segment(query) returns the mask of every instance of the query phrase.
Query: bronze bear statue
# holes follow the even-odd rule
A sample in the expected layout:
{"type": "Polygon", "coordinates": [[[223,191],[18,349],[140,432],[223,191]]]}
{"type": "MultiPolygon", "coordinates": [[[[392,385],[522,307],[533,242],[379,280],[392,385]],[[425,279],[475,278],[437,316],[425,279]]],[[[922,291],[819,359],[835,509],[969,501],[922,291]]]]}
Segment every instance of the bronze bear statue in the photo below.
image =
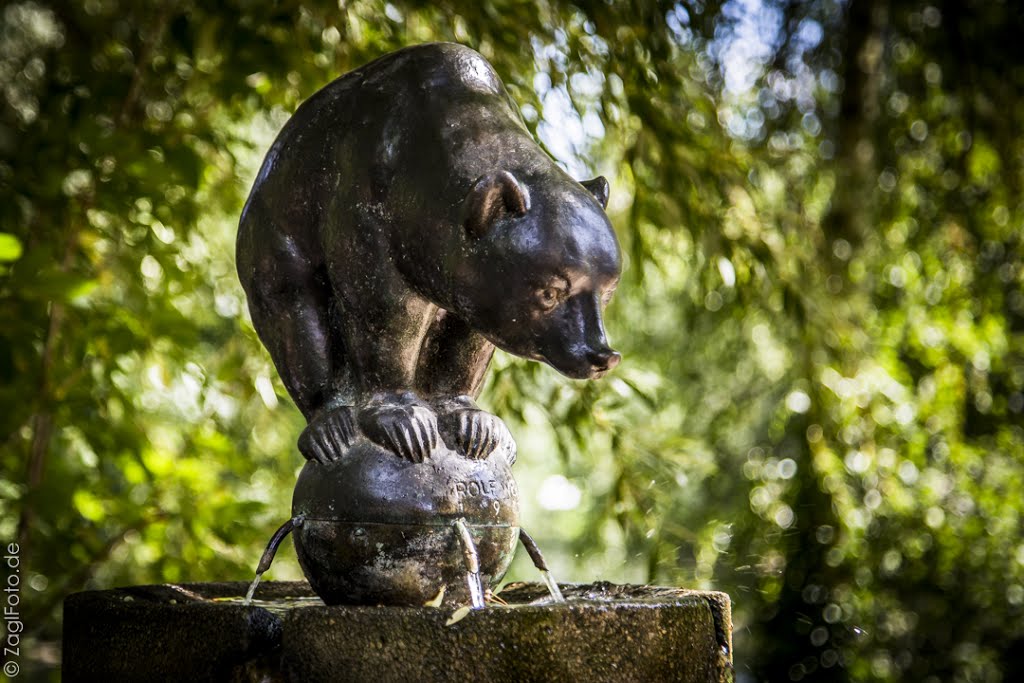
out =
{"type": "Polygon", "coordinates": [[[620,247],[605,213],[609,186],[603,177],[580,183],[568,176],[535,142],[496,72],[479,53],[458,44],[424,44],[389,54],[335,80],[304,102],[281,131],[265,158],[242,214],[237,238],[237,265],[254,326],[308,424],[298,443],[305,457],[326,463],[341,457],[360,431],[370,440],[413,462],[424,461],[441,438],[449,448],[471,458],[486,458],[500,448],[512,459],[516,449],[503,422],[474,405],[495,347],[549,364],[571,378],[595,378],[613,368],[621,357],[608,346],[601,314],[620,277],[620,247]]]}

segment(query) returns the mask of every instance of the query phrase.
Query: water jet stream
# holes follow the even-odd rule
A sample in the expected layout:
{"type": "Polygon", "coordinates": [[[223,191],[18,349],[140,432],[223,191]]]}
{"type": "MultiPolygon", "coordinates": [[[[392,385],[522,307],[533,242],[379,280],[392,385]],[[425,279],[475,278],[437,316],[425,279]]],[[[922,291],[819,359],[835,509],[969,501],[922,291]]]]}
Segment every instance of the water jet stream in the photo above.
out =
{"type": "Polygon", "coordinates": [[[520,529],[519,534],[519,538],[535,566],[540,572],[543,580],[554,602],[560,603],[564,603],[565,599],[561,592],[557,583],[553,577],[539,548],[533,538],[524,530],[520,529]]]}
{"type": "Polygon", "coordinates": [[[263,573],[257,572],[254,579],[250,585],[244,598],[243,605],[247,606],[251,605],[252,599],[259,584],[263,573]]]}

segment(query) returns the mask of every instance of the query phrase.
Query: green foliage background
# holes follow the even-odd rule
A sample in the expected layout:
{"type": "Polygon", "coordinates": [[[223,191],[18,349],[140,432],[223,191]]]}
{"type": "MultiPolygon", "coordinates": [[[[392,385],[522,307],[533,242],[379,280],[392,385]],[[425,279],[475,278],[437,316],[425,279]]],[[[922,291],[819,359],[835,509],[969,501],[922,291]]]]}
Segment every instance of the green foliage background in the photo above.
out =
{"type": "MultiPolygon", "coordinates": [[[[545,367],[498,355],[483,397],[517,435],[525,518],[562,580],[646,581],[727,590],[735,600],[737,680],[1012,681],[1024,672],[1024,263],[1022,185],[1024,70],[1021,10],[1000,0],[690,0],[683,3],[520,0],[433,3],[368,0],[329,2],[39,1],[7,3],[0,14],[0,540],[21,543],[26,652],[41,670],[58,662],[60,602],[68,592],[133,583],[247,579],[271,530],[286,518],[300,458],[293,445],[303,424],[250,326],[233,265],[234,226],[262,154],[296,105],[335,76],[400,46],[437,39],[468,43],[491,60],[549,151],[579,178],[603,172],[612,182],[611,214],[626,255],[626,276],[609,311],[608,329],[627,360],[604,382],[575,384],[545,367]]],[[[271,577],[300,577],[293,553],[283,551],[271,577]]],[[[510,578],[536,578],[520,557],[510,578]]]]}

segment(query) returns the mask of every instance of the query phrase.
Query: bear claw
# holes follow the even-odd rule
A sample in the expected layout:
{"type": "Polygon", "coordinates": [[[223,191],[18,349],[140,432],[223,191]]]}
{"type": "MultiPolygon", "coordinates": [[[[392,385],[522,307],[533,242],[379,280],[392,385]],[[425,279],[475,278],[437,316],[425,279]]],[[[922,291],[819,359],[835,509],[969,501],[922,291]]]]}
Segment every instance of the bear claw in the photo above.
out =
{"type": "Polygon", "coordinates": [[[375,399],[361,409],[359,416],[359,425],[367,438],[403,458],[412,462],[423,462],[437,446],[439,440],[437,418],[429,408],[407,393],[399,398],[375,399]]]}
{"type": "Polygon", "coordinates": [[[307,460],[314,460],[324,465],[341,458],[354,441],[356,434],[352,406],[340,406],[316,416],[312,419],[299,437],[298,448],[307,460]]]}
{"type": "Polygon", "coordinates": [[[516,446],[510,432],[502,420],[496,416],[480,409],[467,397],[460,397],[456,399],[445,401],[441,410],[440,426],[444,439],[453,449],[469,458],[478,460],[485,459],[495,452],[502,452],[510,465],[515,463],[516,455],[516,446]]]}

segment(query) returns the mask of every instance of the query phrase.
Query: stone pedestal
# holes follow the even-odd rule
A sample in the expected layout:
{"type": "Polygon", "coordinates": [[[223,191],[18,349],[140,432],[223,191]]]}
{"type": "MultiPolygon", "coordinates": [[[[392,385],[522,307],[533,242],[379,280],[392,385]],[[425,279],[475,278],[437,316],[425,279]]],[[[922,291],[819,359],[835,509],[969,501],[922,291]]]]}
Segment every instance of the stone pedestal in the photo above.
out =
{"type": "Polygon", "coordinates": [[[730,601],[726,594],[667,588],[608,584],[564,585],[567,603],[552,604],[541,584],[511,584],[499,595],[508,605],[469,612],[429,607],[327,607],[316,597],[305,583],[262,584],[252,606],[242,605],[245,583],[223,583],[149,586],[80,593],[68,597],[64,606],[64,681],[370,681],[410,683],[414,681],[677,681],[716,683],[732,680],[730,601]]]}

